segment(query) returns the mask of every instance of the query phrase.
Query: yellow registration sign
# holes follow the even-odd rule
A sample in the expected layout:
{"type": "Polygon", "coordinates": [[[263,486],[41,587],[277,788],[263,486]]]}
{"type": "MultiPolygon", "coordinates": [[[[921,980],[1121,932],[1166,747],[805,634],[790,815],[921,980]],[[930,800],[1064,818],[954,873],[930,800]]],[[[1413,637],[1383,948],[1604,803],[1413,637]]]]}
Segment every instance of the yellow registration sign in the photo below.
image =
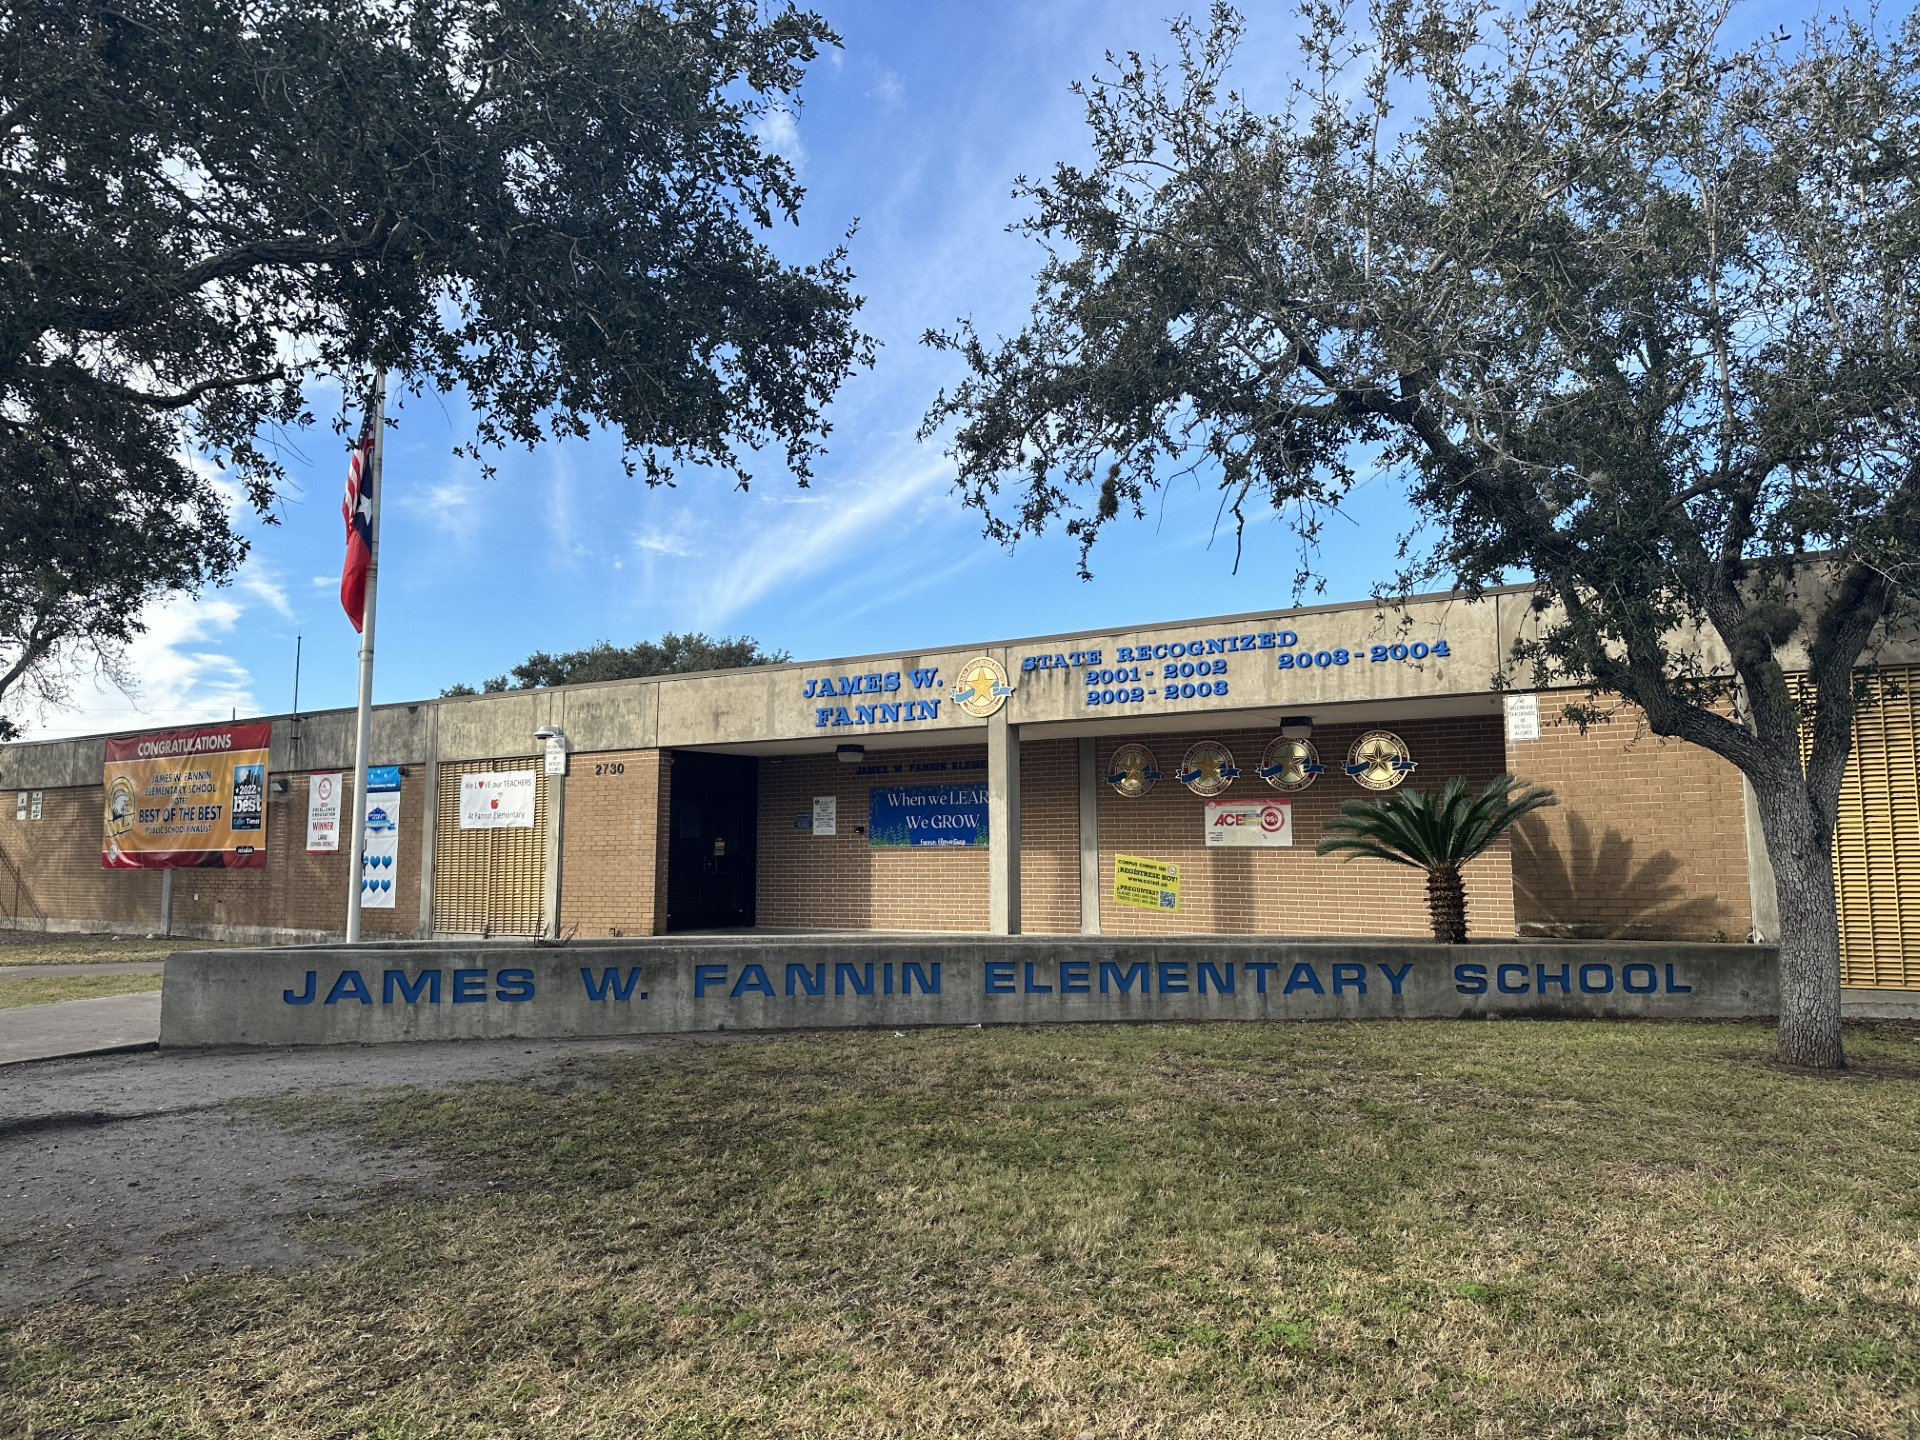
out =
{"type": "Polygon", "coordinates": [[[1116,855],[1113,898],[1116,903],[1141,908],[1173,912],[1179,909],[1179,866],[1134,856],[1116,855]]]}

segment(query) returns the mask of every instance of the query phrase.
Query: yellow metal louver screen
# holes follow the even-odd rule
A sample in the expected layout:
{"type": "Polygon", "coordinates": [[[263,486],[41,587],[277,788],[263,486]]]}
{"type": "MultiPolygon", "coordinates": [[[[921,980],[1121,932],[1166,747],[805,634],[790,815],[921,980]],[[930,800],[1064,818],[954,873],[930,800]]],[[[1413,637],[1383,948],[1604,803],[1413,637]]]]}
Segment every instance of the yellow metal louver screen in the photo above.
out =
{"type": "Polygon", "coordinates": [[[432,916],[435,933],[530,935],[541,933],[547,805],[547,780],[538,758],[524,758],[443,764],[438,773],[432,916]],[[460,826],[461,779],[464,775],[529,769],[536,773],[535,824],[531,829],[464,830],[460,826]]]}
{"type": "Polygon", "coordinates": [[[1863,707],[1856,719],[1855,742],[1840,796],[1834,845],[1843,984],[1854,987],[1920,989],[1920,694],[1920,667],[1885,667],[1873,677],[1874,704],[1863,707]]]}

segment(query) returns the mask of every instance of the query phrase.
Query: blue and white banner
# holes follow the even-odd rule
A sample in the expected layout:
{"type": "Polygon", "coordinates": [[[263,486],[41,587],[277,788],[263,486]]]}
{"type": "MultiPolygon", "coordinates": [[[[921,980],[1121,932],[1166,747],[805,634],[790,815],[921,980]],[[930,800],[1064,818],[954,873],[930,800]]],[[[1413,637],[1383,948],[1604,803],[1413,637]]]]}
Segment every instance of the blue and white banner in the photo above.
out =
{"type": "Polygon", "coordinates": [[[989,841],[987,787],[982,784],[879,787],[870,791],[869,840],[872,847],[941,847],[986,846],[989,841]]]}
{"type": "Polygon", "coordinates": [[[370,767],[367,772],[367,801],[362,868],[362,909],[395,909],[401,788],[399,767],[370,767]]]}

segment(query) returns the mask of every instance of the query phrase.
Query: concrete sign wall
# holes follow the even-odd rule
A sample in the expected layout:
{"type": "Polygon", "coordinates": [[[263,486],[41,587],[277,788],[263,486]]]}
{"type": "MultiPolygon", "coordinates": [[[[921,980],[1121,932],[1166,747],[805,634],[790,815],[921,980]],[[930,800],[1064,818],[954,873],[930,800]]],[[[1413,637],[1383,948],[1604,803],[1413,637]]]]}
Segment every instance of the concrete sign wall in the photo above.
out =
{"type": "Polygon", "coordinates": [[[1007,939],[659,940],[535,948],[484,943],[189,952],[169,957],[164,981],[162,1043],[167,1046],[328,1044],[432,1039],[593,1036],[706,1030],[1169,1020],[1274,1020],[1557,1016],[1667,1018],[1770,1016],[1777,1012],[1776,953],[1770,946],[1576,943],[1447,947],[1417,942],[1182,940],[1161,942],[1015,936],[1007,939]]]}

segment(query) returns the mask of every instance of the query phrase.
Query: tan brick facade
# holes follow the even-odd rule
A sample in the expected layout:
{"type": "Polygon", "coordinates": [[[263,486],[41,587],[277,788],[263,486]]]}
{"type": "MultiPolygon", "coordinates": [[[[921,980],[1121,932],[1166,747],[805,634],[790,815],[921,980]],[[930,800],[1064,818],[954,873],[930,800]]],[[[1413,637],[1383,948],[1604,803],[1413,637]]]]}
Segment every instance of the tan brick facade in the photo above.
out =
{"type": "MultiPolygon", "coordinates": [[[[266,865],[263,869],[183,869],[175,872],[173,920],[176,932],[217,934],[228,928],[329,932],[343,929],[348,895],[349,850],[311,856],[305,851],[308,775],[300,772],[272,777],[289,781],[287,794],[268,793],[266,865]]],[[[30,926],[40,917],[132,931],[157,931],[161,917],[161,872],[101,869],[102,789],[98,786],[45,791],[41,821],[16,821],[12,805],[0,817],[0,847],[18,868],[26,894],[19,915],[30,926]]],[[[407,766],[403,775],[394,909],[363,911],[363,934],[413,937],[419,931],[422,842],[429,804],[422,766],[407,766]]]]}
{"type": "MultiPolygon", "coordinates": [[[[1162,733],[1136,737],[1152,751],[1164,776],[1149,794],[1131,801],[1102,784],[1099,808],[1103,934],[1234,933],[1388,935],[1429,934],[1423,873],[1362,857],[1349,861],[1313,853],[1326,823],[1346,800],[1372,797],[1340,771],[1350,745],[1366,727],[1330,725],[1314,729],[1312,740],[1328,773],[1292,798],[1294,841],[1292,848],[1210,848],[1204,844],[1204,802],[1172,778],[1188,748],[1201,739],[1225,743],[1242,774],[1222,799],[1251,799],[1277,796],[1255,773],[1274,730],[1162,733]],[[1114,855],[1125,854],[1180,864],[1180,911],[1170,914],[1113,903],[1114,855]]],[[[1502,730],[1496,718],[1407,721],[1390,728],[1404,740],[1418,768],[1407,784],[1432,786],[1457,773],[1479,786],[1502,770],[1502,730]]],[[[1515,921],[1506,844],[1499,843],[1466,869],[1470,934],[1480,938],[1512,935],[1515,921]]],[[[1125,739],[1103,739],[1096,750],[1102,768],[1125,739]]]]}
{"type": "Polygon", "coordinates": [[[585,938],[647,935],[663,932],[666,924],[667,867],[666,826],[671,790],[671,770],[667,751],[629,750],[572,755],[567,779],[561,899],[561,929],[585,938]]]}
{"type": "Polygon", "coordinates": [[[1623,704],[1609,723],[1592,726],[1585,735],[1561,717],[1564,706],[1580,696],[1541,694],[1541,738],[1510,745],[1510,766],[1521,778],[1553,788],[1560,804],[1529,817],[1516,828],[1513,844],[1514,904],[1521,933],[1577,938],[1745,939],[1752,924],[1742,778],[1734,767],[1701,748],[1652,735],[1638,709],[1623,704]]]}
{"type": "MultiPolygon", "coordinates": [[[[1543,738],[1507,746],[1495,714],[1394,723],[1419,766],[1411,784],[1434,785],[1457,773],[1477,785],[1505,767],[1558,791],[1561,806],[1533,818],[1468,870],[1471,933],[1488,938],[1521,933],[1690,939],[1743,938],[1751,926],[1743,797],[1737,773],[1707,753],[1646,734],[1629,710],[1585,736],[1557,720],[1558,702],[1543,696],[1543,738]]],[[[1096,784],[1102,933],[1425,934],[1424,878],[1415,871],[1372,861],[1316,857],[1312,848],[1342,801],[1367,795],[1338,769],[1361,725],[1322,724],[1312,736],[1329,771],[1293,800],[1292,849],[1207,848],[1203,838],[1204,803],[1172,778],[1189,746],[1202,739],[1225,742],[1243,772],[1226,799],[1273,796],[1254,773],[1274,728],[1176,730],[1101,737],[1093,747],[1098,775],[1119,745],[1135,737],[1153,749],[1165,778],[1138,801],[1096,784]],[[1181,864],[1181,907],[1172,915],[1113,903],[1113,856],[1122,853],[1181,864]]],[[[985,743],[871,752],[871,765],[843,765],[828,756],[764,755],[758,761],[757,922],[770,927],[985,933],[989,927],[987,854],[980,850],[872,848],[864,831],[875,785],[987,779],[985,743]],[[795,826],[821,794],[837,797],[840,834],[829,838],[795,826]]],[[[665,931],[672,751],[634,748],[573,755],[562,844],[561,929],[584,937],[639,936],[665,931]]],[[[44,790],[41,820],[15,820],[13,804],[0,803],[0,848],[19,874],[0,866],[0,911],[31,927],[45,917],[72,925],[148,932],[160,924],[160,874],[100,870],[98,786],[44,790]]],[[[348,855],[304,853],[306,773],[277,774],[289,792],[269,798],[268,865],[263,871],[185,870],[175,876],[175,933],[338,932],[344,917],[348,855]]],[[[1049,738],[1021,744],[1021,928],[1028,933],[1076,933],[1082,928],[1078,740],[1049,738]]],[[[405,766],[396,908],[364,913],[369,936],[418,933],[430,766],[405,766]]]]}
{"type": "Polygon", "coordinates": [[[875,752],[870,765],[846,765],[829,756],[769,757],[760,763],[757,921],[762,926],[843,929],[985,932],[987,928],[987,872],[985,851],[967,848],[873,848],[866,833],[870,791],[878,785],[986,782],[985,746],[875,752]],[[837,834],[829,838],[795,826],[801,813],[811,817],[814,798],[831,795],[837,798],[837,834]]]}

